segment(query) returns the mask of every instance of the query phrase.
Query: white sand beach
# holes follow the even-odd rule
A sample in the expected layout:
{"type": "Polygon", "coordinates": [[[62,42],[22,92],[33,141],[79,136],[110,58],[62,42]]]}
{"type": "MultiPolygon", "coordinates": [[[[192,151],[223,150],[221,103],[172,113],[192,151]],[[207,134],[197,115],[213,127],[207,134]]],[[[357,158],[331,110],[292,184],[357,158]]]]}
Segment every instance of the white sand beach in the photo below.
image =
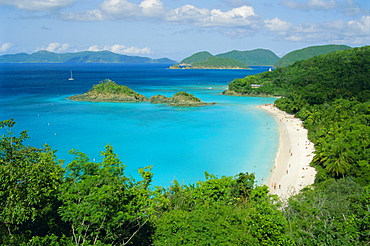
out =
{"type": "Polygon", "coordinates": [[[316,172],[314,168],[308,165],[312,161],[314,148],[313,143],[308,140],[307,134],[307,130],[303,128],[301,120],[280,110],[271,104],[258,106],[262,109],[273,115],[279,126],[280,137],[279,138],[279,147],[274,166],[269,177],[266,182],[270,189],[270,193],[279,195],[280,198],[285,199],[293,195],[306,186],[314,183],[316,172]]]}

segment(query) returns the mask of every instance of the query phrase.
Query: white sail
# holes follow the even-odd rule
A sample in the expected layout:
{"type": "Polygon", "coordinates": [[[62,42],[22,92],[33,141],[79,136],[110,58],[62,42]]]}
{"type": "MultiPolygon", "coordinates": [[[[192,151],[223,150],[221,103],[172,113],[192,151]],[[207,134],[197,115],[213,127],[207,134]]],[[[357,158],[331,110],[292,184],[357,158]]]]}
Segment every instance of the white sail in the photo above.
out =
{"type": "Polygon", "coordinates": [[[73,76],[72,75],[72,70],[71,73],[71,77],[67,80],[74,80],[73,76]]]}

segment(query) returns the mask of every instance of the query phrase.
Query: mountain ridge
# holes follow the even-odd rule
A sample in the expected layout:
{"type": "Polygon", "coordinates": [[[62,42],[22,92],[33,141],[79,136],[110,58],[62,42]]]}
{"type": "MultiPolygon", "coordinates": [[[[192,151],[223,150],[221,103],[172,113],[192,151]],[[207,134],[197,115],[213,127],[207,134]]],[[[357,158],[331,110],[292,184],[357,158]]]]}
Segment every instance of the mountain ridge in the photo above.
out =
{"type": "Polygon", "coordinates": [[[168,58],[164,58],[154,59],[147,57],[135,56],[131,56],[119,54],[104,50],[105,51],[85,51],[73,53],[58,53],[50,52],[45,50],[41,50],[31,54],[23,53],[0,55],[0,63],[175,63],[175,61],[168,58]]]}

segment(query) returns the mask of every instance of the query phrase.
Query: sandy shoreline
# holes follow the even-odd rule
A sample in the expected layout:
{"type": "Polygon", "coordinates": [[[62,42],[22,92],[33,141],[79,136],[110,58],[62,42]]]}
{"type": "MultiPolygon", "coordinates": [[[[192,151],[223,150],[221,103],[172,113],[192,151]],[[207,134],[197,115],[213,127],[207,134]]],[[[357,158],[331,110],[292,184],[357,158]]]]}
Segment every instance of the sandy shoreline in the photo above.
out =
{"type": "Polygon", "coordinates": [[[274,166],[270,175],[265,184],[270,188],[270,193],[279,195],[279,197],[284,199],[296,193],[307,185],[313,184],[316,173],[315,169],[308,164],[312,161],[314,148],[313,143],[308,140],[307,134],[307,130],[303,128],[301,121],[293,116],[286,113],[278,109],[274,105],[268,104],[259,106],[259,108],[265,110],[273,116],[279,125],[279,147],[274,166]]]}

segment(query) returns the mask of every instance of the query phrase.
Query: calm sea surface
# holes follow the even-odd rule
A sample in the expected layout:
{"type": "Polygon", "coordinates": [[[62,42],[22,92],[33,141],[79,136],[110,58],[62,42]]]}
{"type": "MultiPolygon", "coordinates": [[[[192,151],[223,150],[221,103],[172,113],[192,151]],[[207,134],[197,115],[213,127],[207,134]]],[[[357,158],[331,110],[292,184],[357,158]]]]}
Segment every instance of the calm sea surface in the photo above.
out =
{"type": "MultiPolygon", "coordinates": [[[[77,149],[89,155],[91,160],[101,161],[100,153],[108,143],[112,145],[115,151],[126,166],[126,173],[138,179],[137,168],[153,165],[154,180],[153,184],[167,186],[175,179],[185,184],[194,183],[199,180],[204,180],[204,171],[220,176],[232,176],[242,172],[254,172],[260,182],[269,175],[278,147],[278,133],[277,124],[272,117],[263,111],[256,109],[257,105],[274,102],[273,98],[234,97],[219,95],[232,79],[266,71],[268,68],[256,67],[251,70],[175,70],[165,69],[170,65],[147,64],[0,64],[0,120],[12,118],[17,122],[15,129],[16,134],[23,130],[29,130],[30,139],[26,143],[40,148],[46,143],[56,150],[58,159],[64,159],[67,165],[74,157],[67,153],[71,149],[77,149]],[[217,102],[211,106],[195,108],[182,108],[146,103],[99,103],[75,102],[65,99],[69,96],[86,92],[95,84],[104,79],[110,79],[119,84],[125,85],[148,97],[159,94],[169,96],[179,91],[186,91],[206,102],[217,102]],[[68,80],[72,69],[74,81],[68,80]]],[[[0,134],[6,134],[3,129],[0,134]]]]}

